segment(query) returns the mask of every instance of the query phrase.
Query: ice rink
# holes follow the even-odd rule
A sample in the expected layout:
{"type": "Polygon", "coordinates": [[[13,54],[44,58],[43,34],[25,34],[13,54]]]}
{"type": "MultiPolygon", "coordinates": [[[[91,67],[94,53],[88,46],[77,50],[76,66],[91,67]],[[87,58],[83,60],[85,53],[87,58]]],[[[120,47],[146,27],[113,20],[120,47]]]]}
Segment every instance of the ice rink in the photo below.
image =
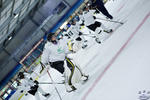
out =
{"type": "MultiPolygon", "coordinates": [[[[88,47],[84,49],[77,52],[76,54],[72,55],[75,61],[79,63],[82,69],[85,73],[89,74],[89,79],[86,83],[82,84],[83,83],[76,84],[77,90],[71,93],[67,93],[63,84],[55,84],[55,86],[58,90],[62,99],[63,100],[149,100],[150,96],[150,77],[149,79],[150,71],[150,13],[150,0],[110,0],[105,5],[109,12],[113,15],[114,19],[112,20],[120,21],[125,24],[121,24],[107,21],[100,20],[104,25],[114,30],[114,32],[110,34],[101,34],[101,38],[102,42],[101,44],[96,43],[92,38],[88,38],[88,47]],[[144,99],[140,96],[145,96],[145,99],[144,99]]],[[[60,100],[59,96],[55,90],[54,85],[50,84],[39,84],[45,91],[50,93],[52,95],[48,99],[41,96],[41,100],[60,100]]],[[[18,90],[11,98],[10,100],[35,100],[34,96],[30,95],[25,96],[24,94],[20,94],[18,90]]],[[[60,74],[54,69],[50,68],[49,70],[54,82],[62,82],[63,78],[61,74],[60,74]]],[[[39,77],[39,82],[52,82],[47,73],[39,77]]],[[[98,18],[106,18],[102,15],[99,15],[98,18]]],[[[36,76],[35,71],[34,75],[36,76]]],[[[38,72],[38,66],[37,69],[38,72]]]]}

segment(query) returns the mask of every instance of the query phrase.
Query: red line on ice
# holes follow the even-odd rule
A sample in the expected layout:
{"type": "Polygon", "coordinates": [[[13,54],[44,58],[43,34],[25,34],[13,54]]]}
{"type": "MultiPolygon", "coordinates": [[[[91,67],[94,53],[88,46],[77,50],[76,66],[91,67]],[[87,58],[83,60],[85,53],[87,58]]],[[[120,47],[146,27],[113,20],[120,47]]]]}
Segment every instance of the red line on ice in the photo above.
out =
{"type": "Polygon", "coordinates": [[[92,91],[97,84],[102,78],[105,73],[111,66],[114,62],[124,49],[132,38],[133,38],[138,31],[150,16],[150,12],[149,12],[142,21],[137,27],[133,33],[131,35],[125,43],[120,49],[117,53],[111,60],[104,70],[98,77],[94,82],[93,84],[88,90],[83,97],[82,100],[86,100],[87,97],[92,91]]]}
{"type": "Polygon", "coordinates": [[[117,11],[117,13],[121,11],[120,10],[126,5],[124,3],[117,11]]]}

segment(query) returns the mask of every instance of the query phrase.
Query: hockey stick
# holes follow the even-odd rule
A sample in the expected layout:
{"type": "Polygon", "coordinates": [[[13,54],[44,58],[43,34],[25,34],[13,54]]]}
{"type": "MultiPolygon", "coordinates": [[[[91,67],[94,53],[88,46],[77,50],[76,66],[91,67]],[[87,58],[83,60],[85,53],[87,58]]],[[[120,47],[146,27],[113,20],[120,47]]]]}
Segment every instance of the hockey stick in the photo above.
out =
{"type": "MultiPolygon", "coordinates": [[[[51,82],[41,82],[38,84],[54,84],[51,82]]],[[[56,84],[64,84],[64,82],[56,82],[58,83],[53,83],[56,84]]]]}
{"type": "MultiPolygon", "coordinates": [[[[125,23],[122,22],[111,20],[100,18],[95,18],[97,19],[107,21],[116,23],[123,24],[125,23]]],[[[97,8],[96,9],[100,12],[97,8]]]]}
{"type": "Polygon", "coordinates": [[[82,35],[94,38],[95,38],[97,37],[93,34],[82,34],[82,35]]]}
{"type": "MultiPolygon", "coordinates": [[[[52,84],[53,84],[56,91],[58,95],[60,100],[62,100],[62,98],[56,86],[55,85],[55,84],[48,70],[47,71],[47,72],[52,82],[52,84]]],[[[44,64],[41,62],[40,61],[41,67],[42,65],[45,69],[46,68],[44,64]]]]}
{"type": "Polygon", "coordinates": [[[111,20],[100,18],[95,18],[97,19],[107,21],[116,23],[123,24],[125,23],[122,22],[111,20]]]}

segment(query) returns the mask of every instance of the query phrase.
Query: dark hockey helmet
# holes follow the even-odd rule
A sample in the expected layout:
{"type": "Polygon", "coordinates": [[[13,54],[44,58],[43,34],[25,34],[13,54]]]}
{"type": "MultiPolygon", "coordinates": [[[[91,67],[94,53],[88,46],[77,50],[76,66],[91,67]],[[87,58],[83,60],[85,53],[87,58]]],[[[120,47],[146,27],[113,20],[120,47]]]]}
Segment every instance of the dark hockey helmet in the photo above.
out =
{"type": "Polygon", "coordinates": [[[54,34],[55,33],[49,33],[47,37],[47,40],[50,41],[51,41],[51,39],[54,34]]]}
{"type": "Polygon", "coordinates": [[[23,72],[19,72],[18,76],[21,80],[22,78],[23,80],[24,76],[23,72]]]}

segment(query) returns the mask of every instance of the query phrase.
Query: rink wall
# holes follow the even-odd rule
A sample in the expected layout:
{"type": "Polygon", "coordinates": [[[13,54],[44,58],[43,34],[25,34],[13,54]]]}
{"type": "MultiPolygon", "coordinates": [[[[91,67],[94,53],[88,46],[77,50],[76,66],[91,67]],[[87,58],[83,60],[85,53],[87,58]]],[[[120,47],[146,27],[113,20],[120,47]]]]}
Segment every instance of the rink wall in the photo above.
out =
{"type": "Polygon", "coordinates": [[[6,76],[7,77],[3,79],[0,83],[0,90],[8,83],[10,79],[14,77],[18,71],[23,67],[21,66],[23,65],[19,64],[18,65],[14,67],[14,69],[6,76]]]}
{"type": "Polygon", "coordinates": [[[51,32],[56,32],[57,29],[69,18],[72,14],[73,13],[77,10],[76,9],[86,0],[79,0],[71,7],[72,8],[68,10],[64,15],[54,26],[55,27],[53,27],[48,31],[51,32]]]}
{"type": "MultiPolygon", "coordinates": [[[[50,29],[48,33],[51,32],[56,32],[56,29],[57,31],[59,27],[73,14],[76,10],[85,0],[79,0],[70,8],[72,9],[69,9],[59,21],[50,29]]],[[[12,78],[16,75],[16,74],[23,66],[21,64],[17,64],[19,65],[15,66],[13,70],[0,82],[0,91],[6,84],[7,86],[7,84],[11,79],[12,78]]],[[[46,37],[43,38],[46,39],[46,37]]]]}

